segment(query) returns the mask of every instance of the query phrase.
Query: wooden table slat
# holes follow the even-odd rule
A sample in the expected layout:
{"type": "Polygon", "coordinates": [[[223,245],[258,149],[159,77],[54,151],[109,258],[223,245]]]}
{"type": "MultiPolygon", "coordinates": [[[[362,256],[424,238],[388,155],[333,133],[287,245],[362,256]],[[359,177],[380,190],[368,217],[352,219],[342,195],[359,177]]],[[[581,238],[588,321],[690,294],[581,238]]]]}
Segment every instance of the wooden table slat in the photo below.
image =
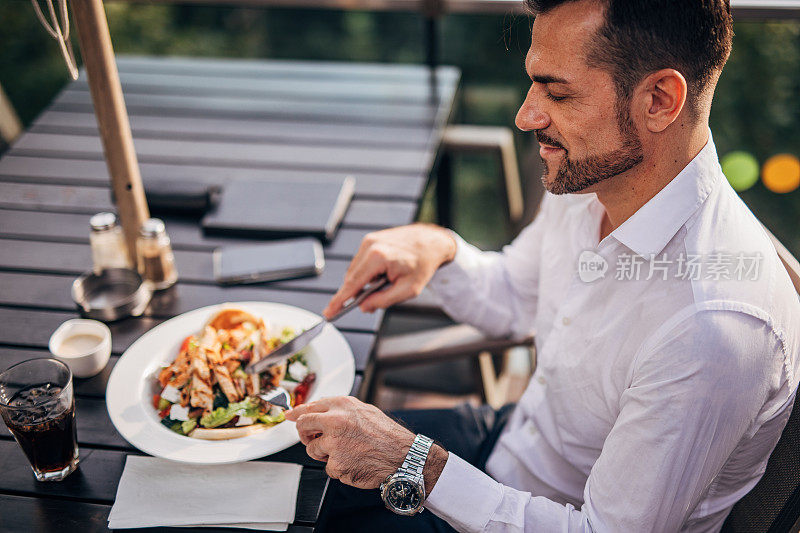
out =
{"type": "MultiPolygon", "coordinates": [[[[0,209],[0,238],[10,238],[48,242],[66,242],[86,244],[89,242],[88,215],[84,214],[41,212],[0,209]]],[[[221,246],[252,244],[264,241],[257,239],[205,236],[195,221],[190,219],[162,217],[167,226],[174,250],[192,250],[211,251],[221,246]]],[[[324,245],[325,260],[350,260],[355,254],[364,236],[369,230],[365,229],[341,228],[333,242],[324,245]]]]}
{"type": "MultiPolygon", "coordinates": [[[[73,381],[75,393],[77,397],[97,398],[101,399],[105,398],[106,385],[109,377],[118,359],[118,355],[112,355],[106,367],[98,374],[90,378],[75,378],[73,381]]],[[[13,365],[30,359],[41,358],[48,358],[52,356],[47,348],[17,348],[4,346],[0,346],[0,372],[13,365]]]]}
{"type": "MultiPolygon", "coordinates": [[[[439,106],[399,105],[387,106],[377,103],[309,102],[288,102],[278,98],[270,100],[263,98],[232,98],[221,96],[159,95],[124,93],[127,110],[132,115],[151,115],[156,114],[179,117],[190,116],[239,118],[244,120],[273,118],[290,120],[352,124],[366,124],[410,126],[434,126],[439,120],[439,106]]],[[[65,90],[50,105],[51,110],[71,112],[92,112],[93,106],[88,93],[81,91],[65,90]]]]}
{"type": "MultiPolygon", "coordinates": [[[[4,472],[0,479],[0,492],[22,495],[51,496],[78,501],[94,503],[113,503],[128,452],[93,448],[81,448],[79,469],[59,483],[44,483],[36,481],[21,449],[15,441],[0,439],[0,471],[4,472]]],[[[328,478],[323,471],[316,468],[305,467],[301,473],[296,510],[295,521],[313,524],[317,518],[328,478]]]]}
{"type": "MultiPolygon", "coordinates": [[[[316,80],[343,79],[361,81],[407,82],[426,84],[430,79],[430,68],[421,65],[361,63],[347,62],[275,60],[266,61],[254,59],[166,57],[121,55],[116,57],[119,72],[124,73],[130,72],[181,74],[209,77],[222,77],[233,76],[257,79],[269,78],[278,79],[295,79],[308,78],[316,80]]],[[[456,86],[461,72],[455,67],[445,65],[436,67],[436,78],[441,85],[456,86]]]]}
{"type": "MultiPolygon", "coordinates": [[[[59,311],[35,309],[0,307],[0,320],[4,324],[0,331],[0,345],[47,349],[51,333],[64,321],[80,317],[76,311],[59,311]]],[[[146,332],[161,323],[165,319],[149,317],[137,317],[109,324],[112,334],[112,353],[120,355],[137,339],[146,332]]],[[[341,330],[352,349],[358,368],[362,370],[372,351],[375,340],[374,333],[341,330]]]]}
{"type": "Polygon", "coordinates": [[[55,531],[62,533],[85,533],[108,532],[107,521],[111,509],[110,505],[76,502],[45,498],[40,498],[0,494],[0,509],[4,510],[0,519],[0,530],[7,531],[25,531],[39,533],[55,531]]]}
{"type": "MultiPolygon", "coordinates": [[[[330,300],[331,294],[300,291],[287,291],[251,286],[238,286],[226,287],[206,285],[178,284],[172,288],[155,294],[143,316],[164,319],[194,309],[225,302],[254,301],[274,302],[297,306],[319,314],[330,300]]],[[[75,310],[76,306],[71,298],[71,286],[75,276],[58,272],[40,273],[0,271],[0,303],[54,309],[75,310]]],[[[377,331],[381,316],[379,312],[368,314],[355,309],[337,321],[337,326],[344,330],[371,332],[377,331]]],[[[24,243],[28,241],[7,241],[15,243],[24,243]]]]}
{"type": "MultiPolygon", "coordinates": [[[[307,99],[335,101],[376,101],[388,104],[399,103],[428,103],[432,101],[431,86],[412,79],[365,78],[358,80],[347,77],[330,77],[323,80],[304,77],[289,77],[275,78],[270,76],[250,77],[233,75],[213,76],[198,72],[158,72],[136,72],[120,71],[120,81],[125,92],[133,91],[157,94],[205,94],[254,97],[279,97],[289,99],[307,99]]],[[[455,89],[452,84],[439,82],[438,87],[439,100],[448,101],[455,89]]],[[[73,90],[89,90],[85,72],[81,72],[80,78],[69,86],[73,90]]]]}
{"type": "MultiPolygon", "coordinates": [[[[320,169],[257,168],[205,165],[147,163],[139,161],[144,184],[162,179],[185,180],[194,180],[209,184],[223,185],[229,180],[287,179],[312,182],[336,176],[349,175],[356,179],[355,197],[378,197],[383,200],[395,198],[416,201],[421,197],[427,180],[424,176],[400,175],[352,171],[335,171],[320,169]]],[[[109,187],[109,176],[105,162],[101,159],[94,160],[37,156],[22,156],[7,154],[0,162],[0,177],[3,181],[24,182],[61,185],[109,187]]]]}
{"type": "MultiPolygon", "coordinates": [[[[98,446],[113,447],[125,450],[132,448],[115,429],[107,413],[105,401],[91,398],[76,398],[76,415],[79,445],[84,446],[98,446]]],[[[8,440],[13,438],[5,425],[0,425],[0,435],[8,440]]]]}
{"type": "MultiPolygon", "coordinates": [[[[129,117],[134,138],[172,138],[194,140],[268,142],[285,144],[300,143],[311,145],[368,146],[425,149],[435,142],[430,129],[422,127],[390,127],[365,124],[349,125],[281,120],[233,120],[220,118],[146,116],[136,115],[129,117]]],[[[28,128],[28,132],[41,133],[73,134],[98,136],[96,119],[92,113],[59,112],[50,110],[45,112],[28,128]]]]}
{"type": "MultiPolygon", "coordinates": [[[[81,187],[5,182],[0,182],[0,207],[12,209],[93,214],[102,211],[116,211],[110,199],[110,190],[98,187],[81,187]]],[[[417,208],[414,202],[371,200],[352,200],[342,223],[342,227],[355,227],[375,229],[407,224],[413,221],[417,208]]]]}
{"type": "MultiPolygon", "coordinates": [[[[111,508],[110,504],[85,503],[58,499],[0,494],[0,509],[13,509],[13,512],[4,513],[0,525],[1,531],[26,531],[36,533],[49,533],[55,531],[62,533],[87,533],[108,532],[107,521],[111,508]]],[[[143,533],[186,533],[186,528],[162,528],[141,528],[134,530],[143,533]]],[[[291,524],[286,533],[312,533],[313,527],[291,524]]],[[[203,527],[203,533],[229,533],[242,530],[225,528],[203,527]]]]}
{"type": "MultiPolygon", "coordinates": [[[[324,169],[339,173],[354,170],[420,175],[431,165],[433,153],[426,149],[395,149],[380,147],[302,146],[262,142],[258,143],[195,141],[163,139],[133,138],[138,159],[143,162],[199,164],[207,163],[219,166],[243,166],[324,169]]],[[[69,157],[103,159],[103,149],[99,137],[91,136],[36,133],[24,133],[15,142],[9,153],[15,155],[69,157]]]]}
{"type": "MultiPolygon", "coordinates": [[[[44,272],[80,274],[92,268],[91,249],[88,244],[68,243],[50,243],[46,245],[36,241],[0,239],[0,245],[6,252],[0,258],[0,269],[26,270],[44,272]],[[50,253],[56,253],[64,260],[53,264],[50,253]]],[[[256,289],[301,289],[332,293],[337,292],[350,261],[333,259],[328,259],[321,275],[295,279],[255,284],[219,287],[223,292],[233,288],[256,289]]],[[[214,278],[212,255],[211,251],[195,251],[175,250],[174,253],[180,281],[184,283],[196,283],[218,285],[214,278]]]]}

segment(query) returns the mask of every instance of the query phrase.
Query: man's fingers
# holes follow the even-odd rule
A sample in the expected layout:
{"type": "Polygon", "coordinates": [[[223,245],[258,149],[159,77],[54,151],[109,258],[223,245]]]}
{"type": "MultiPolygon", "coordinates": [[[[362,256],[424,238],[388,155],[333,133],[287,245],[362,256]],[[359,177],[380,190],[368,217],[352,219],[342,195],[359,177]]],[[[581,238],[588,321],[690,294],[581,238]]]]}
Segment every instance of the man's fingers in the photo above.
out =
{"type": "Polygon", "coordinates": [[[328,425],[325,420],[326,413],[306,413],[298,418],[296,422],[296,427],[298,431],[321,433],[328,429],[328,425]]]}
{"type": "Polygon", "coordinates": [[[328,303],[322,314],[329,319],[341,310],[345,301],[350,297],[347,296],[349,289],[345,290],[344,284],[335,295],[331,299],[328,303]]]}
{"type": "Polygon", "coordinates": [[[287,420],[296,421],[301,416],[308,413],[319,413],[327,411],[331,407],[333,398],[325,398],[300,405],[284,413],[287,420]]]}
{"type": "Polygon", "coordinates": [[[327,475],[333,479],[337,479],[344,482],[343,477],[344,472],[342,470],[339,464],[335,461],[329,460],[325,468],[327,475]]]}
{"type": "Polygon", "coordinates": [[[306,450],[308,455],[315,460],[324,462],[328,460],[328,455],[326,438],[323,436],[310,441],[306,446],[306,450]]]}
{"type": "Polygon", "coordinates": [[[306,432],[298,432],[300,437],[301,443],[306,447],[309,443],[318,438],[321,437],[322,433],[306,432]]]}
{"type": "Polygon", "coordinates": [[[323,313],[328,318],[340,310],[344,302],[353,294],[358,292],[359,287],[353,283],[354,273],[361,270],[361,265],[370,258],[366,250],[371,246],[371,241],[369,244],[367,238],[362,240],[359,250],[348,266],[342,284],[336,294],[332,297],[323,313]]]}
{"type": "Polygon", "coordinates": [[[346,302],[357,295],[360,291],[372,278],[348,274],[336,294],[332,297],[323,313],[328,318],[339,312],[346,302]]]}
{"type": "Polygon", "coordinates": [[[363,285],[359,285],[353,274],[355,264],[364,260],[362,258],[356,257],[352,261],[343,281],[341,286],[331,299],[323,313],[326,317],[330,317],[341,309],[345,301],[346,301],[357,293],[363,285]]]}
{"type": "Polygon", "coordinates": [[[368,259],[356,267],[350,272],[346,276],[341,287],[331,299],[323,313],[328,319],[338,312],[348,300],[356,296],[366,284],[376,277],[386,272],[386,264],[376,256],[368,259]]]}
{"type": "Polygon", "coordinates": [[[297,419],[296,427],[302,443],[306,445],[323,433],[325,429],[324,418],[325,414],[317,413],[307,413],[297,419]]]}
{"type": "Polygon", "coordinates": [[[363,301],[360,306],[361,310],[365,312],[372,312],[378,309],[386,308],[397,303],[404,301],[417,295],[417,293],[414,289],[414,281],[408,278],[401,278],[387,288],[372,294],[363,301]]]}

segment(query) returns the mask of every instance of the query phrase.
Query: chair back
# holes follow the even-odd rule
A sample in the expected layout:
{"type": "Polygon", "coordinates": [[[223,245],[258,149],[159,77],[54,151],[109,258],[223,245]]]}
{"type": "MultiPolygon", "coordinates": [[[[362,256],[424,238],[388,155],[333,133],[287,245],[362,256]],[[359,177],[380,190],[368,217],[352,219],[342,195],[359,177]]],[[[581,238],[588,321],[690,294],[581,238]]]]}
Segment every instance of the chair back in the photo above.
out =
{"type": "MultiPolygon", "coordinates": [[[[792,412],[780,438],[768,461],[764,475],[750,492],[735,504],[723,526],[722,531],[732,533],[776,533],[797,532],[800,528],[800,393],[796,397],[792,412]]],[[[780,242],[765,228],[775,247],[777,253],[787,270],[796,291],[800,294],[800,264],[780,242]]]]}

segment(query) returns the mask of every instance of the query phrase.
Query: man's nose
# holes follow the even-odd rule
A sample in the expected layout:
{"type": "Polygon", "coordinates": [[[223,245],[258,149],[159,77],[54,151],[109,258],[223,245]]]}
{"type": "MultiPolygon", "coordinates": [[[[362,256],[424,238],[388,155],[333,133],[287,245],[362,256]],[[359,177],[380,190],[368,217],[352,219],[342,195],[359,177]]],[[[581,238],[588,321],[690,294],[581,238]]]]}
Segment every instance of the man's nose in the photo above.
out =
{"type": "Polygon", "coordinates": [[[548,114],[544,112],[538,104],[533,94],[533,88],[528,93],[519,110],[516,116],[515,123],[518,128],[523,131],[542,130],[548,127],[550,123],[550,118],[548,114]]]}

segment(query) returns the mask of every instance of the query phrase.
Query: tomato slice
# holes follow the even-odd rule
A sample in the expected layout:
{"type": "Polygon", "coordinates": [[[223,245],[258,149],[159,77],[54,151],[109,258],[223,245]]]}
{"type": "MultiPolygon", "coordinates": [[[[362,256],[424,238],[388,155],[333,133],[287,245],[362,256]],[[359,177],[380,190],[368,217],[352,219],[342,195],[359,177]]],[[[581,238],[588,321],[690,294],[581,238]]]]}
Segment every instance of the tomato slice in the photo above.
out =
{"type": "Polygon", "coordinates": [[[160,401],[160,394],[154,394],[152,397],[152,404],[155,409],[158,410],[158,408],[160,401]]]}
{"type": "Polygon", "coordinates": [[[186,337],[182,344],[180,348],[180,352],[183,352],[187,350],[190,342],[194,336],[195,335],[188,335],[190,336],[186,337]]]}
{"type": "Polygon", "coordinates": [[[298,406],[306,402],[309,393],[310,387],[314,382],[316,377],[314,373],[309,373],[303,380],[300,384],[298,384],[294,391],[294,407],[298,406]]]}

